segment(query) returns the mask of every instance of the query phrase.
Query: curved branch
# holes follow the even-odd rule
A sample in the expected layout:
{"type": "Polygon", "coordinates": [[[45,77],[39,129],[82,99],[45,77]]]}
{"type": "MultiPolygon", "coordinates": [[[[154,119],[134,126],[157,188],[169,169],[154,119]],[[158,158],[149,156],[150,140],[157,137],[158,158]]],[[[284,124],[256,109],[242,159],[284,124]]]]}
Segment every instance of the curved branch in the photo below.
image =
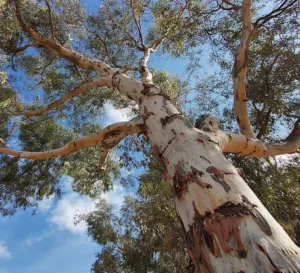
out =
{"type": "Polygon", "coordinates": [[[265,144],[261,141],[257,139],[248,138],[242,135],[235,134],[231,133],[227,133],[222,131],[218,132],[217,138],[219,142],[222,152],[236,153],[240,153],[246,156],[255,157],[264,157],[280,155],[292,153],[297,152],[298,149],[300,149],[300,127],[294,131],[293,137],[292,137],[287,141],[280,143],[275,143],[265,144]]]}
{"type": "Polygon", "coordinates": [[[250,41],[254,31],[251,25],[251,0],[244,0],[243,3],[242,8],[243,28],[241,41],[236,50],[235,55],[235,59],[232,74],[233,81],[234,87],[234,108],[236,117],[241,133],[246,136],[250,138],[255,138],[255,135],[252,129],[248,115],[247,108],[246,86],[245,77],[247,69],[248,63],[248,49],[250,41]]]}
{"type": "Polygon", "coordinates": [[[62,156],[68,154],[73,151],[79,150],[86,147],[98,145],[102,145],[103,141],[114,135],[123,133],[127,135],[138,133],[142,133],[144,125],[136,123],[130,122],[121,122],[106,127],[98,132],[97,134],[80,138],[72,141],[60,148],[48,151],[42,152],[35,152],[21,151],[8,148],[0,148],[0,154],[4,154],[13,156],[19,158],[23,158],[35,160],[39,160],[57,157],[62,156]]]}
{"type": "Polygon", "coordinates": [[[16,53],[23,51],[30,47],[35,47],[40,45],[40,43],[38,42],[33,42],[35,43],[26,44],[25,46],[17,48],[14,49],[13,52],[16,53]]]}
{"type": "Polygon", "coordinates": [[[237,153],[241,153],[242,155],[254,157],[257,156],[262,156],[265,151],[267,151],[267,147],[265,146],[263,142],[255,138],[249,138],[243,135],[231,133],[227,133],[223,131],[220,130],[217,137],[219,141],[220,149],[221,147],[222,152],[237,153]]]}
{"type": "Polygon", "coordinates": [[[19,113],[15,113],[12,115],[18,116],[22,115],[29,116],[36,116],[44,114],[46,112],[56,108],[64,103],[68,100],[80,94],[93,87],[97,87],[106,86],[108,81],[104,78],[100,78],[98,79],[84,83],[74,89],[58,100],[57,100],[46,106],[45,106],[38,110],[32,111],[24,111],[24,109],[19,113]]]}
{"type": "Polygon", "coordinates": [[[25,23],[22,18],[19,7],[19,0],[17,0],[16,3],[16,16],[23,30],[29,35],[42,45],[50,49],[52,49],[56,51],[61,57],[63,57],[76,64],[80,67],[84,69],[91,69],[96,70],[99,60],[98,62],[78,54],[56,43],[41,36],[25,23]]]}
{"type": "MultiPolygon", "coordinates": [[[[105,63],[101,61],[97,60],[93,60],[87,57],[78,54],[60,45],[41,36],[28,26],[26,25],[21,16],[18,4],[20,0],[16,0],[16,14],[17,18],[21,25],[24,31],[37,41],[42,45],[50,49],[54,50],[62,57],[84,69],[88,69],[95,70],[101,76],[107,77],[107,86],[112,87],[116,89],[122,94],[133,100],[138,101],[145,95],[141,92],[145,89],[143,83],[130,79],[129,77],[117,71],[105,63]]],[[[159,93],[158,89],[153,91],[159,93]]]]}

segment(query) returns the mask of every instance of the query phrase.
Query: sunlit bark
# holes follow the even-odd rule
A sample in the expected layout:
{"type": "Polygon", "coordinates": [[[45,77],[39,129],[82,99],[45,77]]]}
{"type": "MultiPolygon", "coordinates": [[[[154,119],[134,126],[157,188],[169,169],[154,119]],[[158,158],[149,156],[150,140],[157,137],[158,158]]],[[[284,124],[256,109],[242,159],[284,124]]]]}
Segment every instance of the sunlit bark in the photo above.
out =
{"type": "Polygon", "coordinates": [[[102,130],[98,131],[98,133],[94,135],[88,136],[73,140],[62,147],[57,149],[52,150],[43,152],[33,152],[16,150],[9,148],[0,148],[0,154],[4,154],[13,156],[19,158],[23,158],[35,160],[40,160],[44,159],[57,157],[65,155],[73,151],[79,150],[90,146],[101,145],[105,144],[105,140],[106,140],[112,137],[115,138],[120,135],[124,137],[127,135],[143,132],[143,125],[132,122],[121,122],[108,126],[102,130]]]}

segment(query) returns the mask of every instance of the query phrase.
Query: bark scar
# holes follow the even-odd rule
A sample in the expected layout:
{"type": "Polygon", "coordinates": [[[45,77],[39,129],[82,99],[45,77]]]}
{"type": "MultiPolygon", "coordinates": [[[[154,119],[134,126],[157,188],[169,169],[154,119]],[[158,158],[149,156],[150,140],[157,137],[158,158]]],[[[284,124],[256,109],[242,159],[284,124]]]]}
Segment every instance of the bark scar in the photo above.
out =
{"type": "Polygon", "coordinates": [[[211,166],[207,168],[206,171],[211,174],[211,178],[216,182],[220,184],[224,189],[227,193],[231,190],[231,188],[228,184],[224,179],[226,173],[223,171],[215,167],[211,166]]]}

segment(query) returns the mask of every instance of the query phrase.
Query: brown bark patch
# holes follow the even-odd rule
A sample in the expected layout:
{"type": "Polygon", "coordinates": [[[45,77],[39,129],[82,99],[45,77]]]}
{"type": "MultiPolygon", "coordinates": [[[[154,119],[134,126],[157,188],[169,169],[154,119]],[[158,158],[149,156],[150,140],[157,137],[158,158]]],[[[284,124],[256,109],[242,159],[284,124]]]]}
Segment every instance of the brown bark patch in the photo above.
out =
{"type": "Polygon", "coordinates": [[[239,233],[240,225],[240,220],[238,216],[225,216],[219,213],[215,213],[211,215],[206,217],[205,216],[204,226],[205,230],[212,235],[216,235],[220,243],[221,247],[224,252],[229,253],[231,250],[228,244],[231,234],[235,237],[237,245],[238,254],[240,258],[247,258],[247,252],[243,244],[239,233]]]}
{"type": "Polygon", "coordinates": [[[174,194],[176,195],[178,199],[182,199],[184,195],[188,190],[188,183],[187,178],[185,174],[185,172],[181,166],[181,165],[180,161],[175,167],[175,173],[173,177],[172,186],[174,194]]]}
{"type": "Polygon", "coordinates": [[[224,179],[225,177],[225,172],[213,166],[211,166],[207,168],[206,171],[211,174],[211,178],[216,182],[220,184],[224,189],[227,193],[231,190],[231,188],[228,184],[224,179]]]}
{"type": "Polygon", "coordinates": [[[149,112],[146,106],[144,106],[144,113],[141,115],[143,120],[144,120],[144,123],[151,115],[155,115],[154,112],[149,112]]]}
{"type": "Polygon", "coordinates": [[[167,179],[169,178],[167,170],[167,165],[169,164],[168,160],[164,158],[162,154],[160,153],[159,148],[157,145],[153,145],[152,147],[154,155],[157,160],[161,162],[162,166],[163,166],[164,178],[167,179]]]}
{"type": "MultiPolygon", "coordinates": [[[[209,256],[206,249],[207,241],[212,242],[213,238],[203,229],[203,218],[197,209],[193,201],[194,212],[195,211],[194,219],[194,223],[186,234],[186,241],[189,255],[193,263],[195,268],[195,272],[213,273],[214,272],[211,264],[209,256]]],[[[210,250],[214,253],[220,253],[220,249],[216,250],[212,249],[210,250]]],[[[213,248],[214,244],[209,243],[209,247],[213,248]]],[[[217,243],[216,246],[218,248],[217,243]]]]}
{"type": "Polygon", "coordinates": [[[173,188],[174,192],[178,198],[179,199],[181,199],[188,190],[188,184],[192,183],[193,182],[198,184],[198,185],[207,189],[211,189],[212,187],[211,185],[202,181],[201,178],[204,174],[203,172],[198,170],[192,166],[190,167],[191,171],[187,172],[183,169],[182,164],[183,163],[179,162],[175,166],[175,173],[173,177],[173,188]]]}
{"type": "Polygon", "coordinates": [[[162,126],[164,126],[171,123],[172,122],[177,119],[179,119],[189,128],[193,128],[193,127],[190,122],[186,119],[180,114],[172,114],[171,116],[167,116],[163,118],[161,118],[161,122],[162,126]]]}
{"type": "Polygon", "coordinates": [[[141,94],[148,96],[155,95],[155,93],[153,92],[151,92],[151,88],[156,87],[154,84],[151,84],[143,83],[144,88],[141,92],[141,94]]]}

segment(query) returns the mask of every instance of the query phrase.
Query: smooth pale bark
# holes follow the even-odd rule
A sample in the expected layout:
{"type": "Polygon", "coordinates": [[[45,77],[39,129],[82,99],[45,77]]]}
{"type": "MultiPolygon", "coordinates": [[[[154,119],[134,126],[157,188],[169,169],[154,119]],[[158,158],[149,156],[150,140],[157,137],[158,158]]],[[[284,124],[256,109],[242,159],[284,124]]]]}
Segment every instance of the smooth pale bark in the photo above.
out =
{"type": "Polygon", "coordinates": [[[242,36],[241,41],[236,50],[234,64],[232,72],[232,76],[234,87],[234,106],[235,114],[241,133],[247,137],[252,138],[256,138],[254,133],[248,116],[247,107],[246,82],[245,78],[247,70],[248,64],[248,50],[251,37],[253,34],[251,19],[251,0],[243,0],[242,9],[243,26],[242,31],[242,36]]]}
{"type": "Polygon", "coordinates": [[[235,168],[224,156],[215,138],[218,137],[218,131],[199,130],[190,125],[172,104],[161,95],[146,97],[139,107],[146,126],[147,136],[153,145],[153,149],[157,157],[163,164],[166,176],[172,185],[176,206],[185,230],[188,251],[194,265],[194,272],[217,273],[240,272],[300,272],[300,250],[292,241],[282,228],[274,219],[243,180],[235,168]]]}

